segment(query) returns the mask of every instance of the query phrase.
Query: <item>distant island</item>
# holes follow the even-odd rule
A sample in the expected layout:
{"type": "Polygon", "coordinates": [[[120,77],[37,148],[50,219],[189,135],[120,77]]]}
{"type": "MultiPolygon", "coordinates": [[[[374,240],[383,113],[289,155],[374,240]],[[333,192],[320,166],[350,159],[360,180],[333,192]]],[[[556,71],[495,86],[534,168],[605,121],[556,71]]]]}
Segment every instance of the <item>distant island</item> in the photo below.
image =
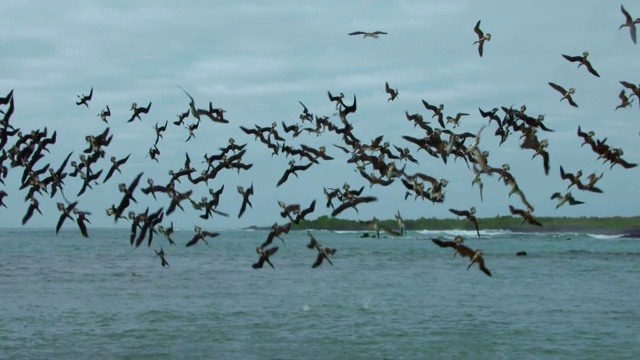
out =
{"type": "MultiPolygon", "coordinates": [[[[521,219],[511,216],[498,216],[490,218],[477,218],[481,230],[507,230],[517,232],[578,232],[600,234],[621,234],[632,237],[640,237],[640,216],[628,217],[536,217],[544,225],[540,227],[527,224],[521,224],[521,219]]],[[[333,218],[326,216],[322,216],[313,220],[303,221],[299,224],[293,224],[292,229],[297,230],[314,229],[362,231],[371,231],[372,225],[363,224],[356,220],[349,220],[333,218]]],[[[473,224],[463,219],[454,219],[421,218],[417,219],[404,219],[406,230],[474,230],[473,224]]],[[[380,224],[397,230],[397,222],[393,219],[380,220],[380,224]]],[[[252,226],[248,228],[259,230],[272,228],[269,226],[252,226]]]]}

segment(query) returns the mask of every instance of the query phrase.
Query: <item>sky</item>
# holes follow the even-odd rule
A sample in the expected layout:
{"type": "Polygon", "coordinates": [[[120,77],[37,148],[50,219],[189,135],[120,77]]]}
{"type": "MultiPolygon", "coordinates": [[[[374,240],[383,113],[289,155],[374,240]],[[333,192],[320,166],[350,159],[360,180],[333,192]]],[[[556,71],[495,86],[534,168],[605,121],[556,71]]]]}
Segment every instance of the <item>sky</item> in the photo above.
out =
{"type": "MultiPolygon", "coordinates": [[[[187,230],[198,224],[206,229],[232,228],[285,222],[279,215],[278,200],[308,206],[314,198],[319,202],[310,218],[328,214],[322,187],[337,188],[348,182],[353,189],[365,185],[364,195],[378,196],[378,201],[337,215],[345,219],[392,218],[398,210],[405,219],[454,217],[448,208],[465,209],[475,206],[478,218],[509,215],[509,204],[523,208],[516,196],[507,197],[509,189],[495,177],[483,177],[484,200],[471,184],[474,174],[462,160],[445,165],[401,138],[405,135],[423,137],[425,133],[405,120],[405,111],[431,117],[420,101],[445,105],[445,114],[469,113],[454,131],[475,133],[486,123],[477,110],[526,105],[529,116],[544,114],[546,126],[556,131],[538,136],[549,140],[551,172],[545,177],[540,157],[531,160],[532,152],[520,150],[517,135],[498,146],[494,122],[484,130],[480,147],[490,152],[489,164],[497,167],[507,163],[538,216],[639,216],[638,197],[634,191],[640,187],[639,169],[608,168],[576,135],[578,125],[624,150],[624,159],[640,163],[640,112],[637,98],[631,108],[616,110],[621,80],[640,83],[640,48],[631,41],[628,29],[617,30],[624,20],[619,3],[599,1],[474,1],[470,0],[370,2],[317,1],[310,3],[287,1],[80,1],[14,1],[3,5],[3,22],[0,28],[0,95],[14,89],[15,113],[10,122],[26,133],[36,128],[57,131],[57,142],[41,163],[57,168],[70,151],[74,160],[86,146],[85,135],[99,135],[106,126],[97,115],[107,104],[113,112],[108,125],[114,138],[96,169],[109,169],[109,156],[121,157],[132,154],[122,173],[76,198],[82,180],[67,177],[65,192],[70,201],[79,200],[78,209],[91,211],[91,227],[129,226],[106,215],[105,209],[122,198],[117,183],[127,183],[143,171],[142,187],[150,176],[160,185],[169,181],[168,171],[181,169],[187,152],[199,173],[204,153],[214,154],[232,138],[248,145],[243,162],[254,164],[247,172],[226,171],[208,184],[211,189],[225,186],[218,209],[231,215],[202,221],[194,209],[178,210],[165,220],[187,230]],[[323,162],[275,187],[291,158],[272,156],[266,146],[238,129],[275,123],[299,124],[300,100],[316,115],[333,116],[336,107],[327,98],[327,91],[357,99],[358,111],[348,116],[356,136],[365,143],[382,134],[386,142],[410,149],[420,165],[407,164],[407,173],[421,172],[449,180],[444,204],[404,198],[405,189],[399,180],[387,187],[371,186],[346,162],[347,156],[331,145],[343,141],[337,134],[286,136],[288,145],[324,146],[335,160],[323,162]],[[572,195],[586,204],[558,209],[550,194],[565,191],[568,183],[560,179],[559,166],[570,172],[605,173],[599,184],[603,194],[572,190],[572,195]],[[188,109],[189,100],[177,85],[189,91],[199,108],[210,102],[225,109],[229,125],[203,121],[190,142],[186,128],[170,124],[188,109]],[[155,140],[154,124],[169,121],[169,128],[159,143],[159,164],[145,156],[155,140]],[[562,58],[561,54],[580,55],[585,49],[600,79],[562,58]],[[253,206],[238,220],[241,198],[235,187],[254,184],[253,206]],[[546,83],[550,82],[577,89],[574,98],[580,108],[572,108],[546,83]],[[492,39],[485,44],[483,58],[478,56],[473,29],[477,20],[492,39]],[[127,123],[132,101],[145,106],[151,100],[152,109],[138,121],[127,123]],[[378,40],[347,35],[350,31],[386,31],[378,40]],[[92,86],[95,92],[88,108],[76,105],[77,95],[87,94],[92,86]],[[400,92],[396,101],[388,102],[385,81],[400,92]]],[[[0,208],[2,227],[19,227],[28,206],[23,199],[26,191],[18,191],[22,169],[14,168],[5,181],[7,208],[0,208]]],[[[42,215],[36,213],[25,227],[54,227],[60,214],[55,205],[62,197],[39,196],[42,215]]],[[[129,209],[137,212],[169,206],[169,199],[160,195],[157,202],[137,191],[139,203],[129,209]]],[[[176,187],[179,191],[193,190],[194,201],[208,194],[207,186],[183,182],[176,187]]],[[[640,16],[640,6],[630,0],[622,3],[634,18],[640,16]]]]}

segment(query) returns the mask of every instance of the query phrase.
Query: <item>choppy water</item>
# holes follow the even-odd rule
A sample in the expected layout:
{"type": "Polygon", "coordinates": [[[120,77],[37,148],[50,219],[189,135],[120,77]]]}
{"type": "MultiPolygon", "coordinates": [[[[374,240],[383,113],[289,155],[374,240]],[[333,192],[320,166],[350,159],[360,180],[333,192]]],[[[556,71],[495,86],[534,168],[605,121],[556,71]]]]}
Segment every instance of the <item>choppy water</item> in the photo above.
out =
{"type": "MultiPolygon", "coordinates": [[[[309,268],[315,259],[315,250],[306,249],[307,235],[301,231],[285,235],[285,243],[274,241],[281,249],[272,259],[276,269],[253,270],[250,265],[258,259],[254,249],[266,238],[266,231],[227,231],[207,245],[169,247],[165,239],[157,238],[152,248],[164,247],[171,268],[162,268],[152,249],[129,247],[127,231],[90,229],[91,239],[84,239],[73,230],[63,230],[57,238],[52,230],[17,230],[0,231],[0,358],[33,359],[105,358],[266,359],[434,359],[438,358],[501,359],[577,358],[582,359],[640,359],[640,241],[582,234],[515,234],[490,231],[480,240],[467,236],[467,246],[484,249],[486,265],[494,273],[491,279],[473,267],[466,272],[467,259],[453,258],[451,250],[438,248],[428,239],[433,236],[450,237],[458,232],[409,232],[407,237],[392,239],[360,239],[358,233],[319,231],[313,233],[324,246],[337,248],[333,267],[326,263],[319,269],[309,268]],[[515,257],[516,251],[527,250],[528,257],[515,257]]],[[[175,240],[182,245],[193,235],[191,229],[175,233],[175,240]]]]}

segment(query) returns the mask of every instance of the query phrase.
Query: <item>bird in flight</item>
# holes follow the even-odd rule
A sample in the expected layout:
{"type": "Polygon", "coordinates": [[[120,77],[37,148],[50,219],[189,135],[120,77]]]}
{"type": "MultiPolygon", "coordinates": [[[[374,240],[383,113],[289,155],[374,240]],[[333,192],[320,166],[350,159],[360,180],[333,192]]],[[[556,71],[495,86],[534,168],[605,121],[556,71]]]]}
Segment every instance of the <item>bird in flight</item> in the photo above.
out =
{"type": "Polygon", "coordinates": [[[369,37],[377,39],[381,35],[387,35],[387,33],[385,32],[379,31],[371,32],[355,31],[357,32],[352,32],[348,34],[352,36],[363,35],[363,39],[369,37]]]}
{"type": "Polygon", "coordinates": [[[484,33],[480,28],[481,19],[476,24],[474,28],[474,32],[478,35],[478,40],[473,43],[473,45],[478,44],[478,51],[481,58],[483,55],[483,48],[485,41],[490,41],[491,39],[491,34],[486,32],[486,36],[484,33]]]}

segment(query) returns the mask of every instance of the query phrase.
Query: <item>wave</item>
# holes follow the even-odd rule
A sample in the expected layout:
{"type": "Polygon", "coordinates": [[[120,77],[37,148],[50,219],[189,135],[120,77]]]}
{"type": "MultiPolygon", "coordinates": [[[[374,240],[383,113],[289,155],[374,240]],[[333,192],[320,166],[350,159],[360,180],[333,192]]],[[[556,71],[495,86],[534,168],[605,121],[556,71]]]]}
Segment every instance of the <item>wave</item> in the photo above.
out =
{"type": "Polygon", "coordinates": [[[610,235],[602,234],[596,234],[586,233],[585,235],[589,237],[602,240],[615,239],[622,238],[623,236],[623,234],[608,234],[610,235]]]}
{"type": "MultiPolygon", "coordinates": [[[[417,233],[425,235],[441,235],[454,236],[473,237],[477,236],[476,230],[416,230],[417,233]]],[[[509,230],[496,229],[494,230],[480,230],[480,235],[489,237],[506,236],[511,237],[520,233],[516,233],[509,230]]]]}

